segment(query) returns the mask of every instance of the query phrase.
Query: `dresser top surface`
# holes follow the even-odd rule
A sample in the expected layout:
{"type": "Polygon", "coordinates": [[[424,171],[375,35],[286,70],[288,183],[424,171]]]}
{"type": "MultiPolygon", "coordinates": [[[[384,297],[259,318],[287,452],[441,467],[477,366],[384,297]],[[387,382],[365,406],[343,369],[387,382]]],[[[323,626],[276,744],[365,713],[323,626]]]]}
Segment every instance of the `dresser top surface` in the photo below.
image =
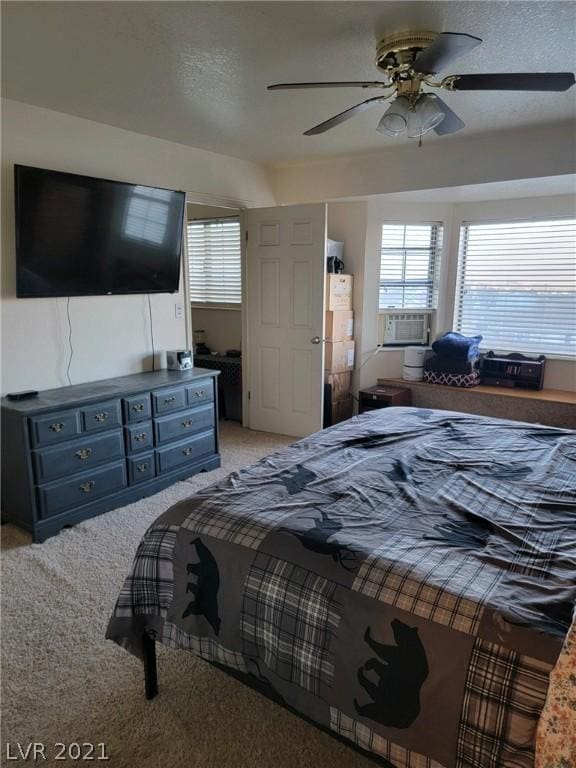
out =
{"type": "Polygon", "coordinates": [[[104,399],[113,399],[132,395],[158,388],[190,383],[198,379],[219,376],[219,371],[195,367],[187,371],[176,371],[164,370],[139,373],[54,389],[40,391],[37,397],[19,401],[2,398],[1,404],[3,408],[26,415],[31,415],[59,408],[69,408],[104,399]]]}

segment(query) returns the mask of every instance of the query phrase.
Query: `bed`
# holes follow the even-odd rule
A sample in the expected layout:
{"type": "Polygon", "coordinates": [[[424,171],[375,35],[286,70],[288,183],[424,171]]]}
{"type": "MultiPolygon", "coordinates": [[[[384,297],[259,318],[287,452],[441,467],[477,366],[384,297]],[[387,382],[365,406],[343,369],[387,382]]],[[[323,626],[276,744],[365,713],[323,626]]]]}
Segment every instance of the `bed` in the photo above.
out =
{"type": "Polygon", "coordinates": [[[419,408],[389,408],[366,414],[306,438],[178,504],[161,515],[144,536],[109,623],[106,636],[144,659],[148,697],[156,695],[155,642],[192,652],[227,671],[381,762],[399,768],[529,768],[534,765],[536,730],[545,703],[549,680],[572,622],[576,596],[576,432],[532,424],[419,408]]]}

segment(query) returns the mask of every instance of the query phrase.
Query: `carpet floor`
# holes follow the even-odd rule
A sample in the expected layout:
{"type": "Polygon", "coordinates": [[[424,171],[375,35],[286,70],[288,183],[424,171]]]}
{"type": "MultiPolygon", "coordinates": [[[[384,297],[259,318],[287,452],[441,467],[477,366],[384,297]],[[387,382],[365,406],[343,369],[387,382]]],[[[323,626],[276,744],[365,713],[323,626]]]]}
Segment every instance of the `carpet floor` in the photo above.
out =
{"type": "Polygon", "coordinates": [[[372,762],[189,653],[159,648],[158,657],[160,694],[152,703],[144,700],[141,662],[103,638],[107,623],[142,534],[161,512],[180,500],[290,442],[289,438],[247,431],[232,423],[222,424],[222,468],[190,478],[148,498],[74,526],[42,544],[32,544],[29,535],[10,525],[2,526],[2,759],[7,757],[6,742],[10,742],[13,754],[18,743],[43,742],[48,759],[39,761],[43,765],[71,763],[55,761],[55,742],[104,743],[110,768],[183,768],[370,768],[372,762]]]}

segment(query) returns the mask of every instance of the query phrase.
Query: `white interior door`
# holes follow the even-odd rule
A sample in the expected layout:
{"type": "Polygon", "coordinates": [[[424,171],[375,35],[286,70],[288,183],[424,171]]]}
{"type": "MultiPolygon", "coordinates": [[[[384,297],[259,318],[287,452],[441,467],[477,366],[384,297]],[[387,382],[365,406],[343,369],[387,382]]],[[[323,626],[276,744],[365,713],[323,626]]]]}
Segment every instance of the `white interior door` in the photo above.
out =
{"type": "Polygon", "coordinates": [[[246,286],[249,408],[249,427],[253,429],[296,436],[305,436],[322,428],[323,390],[324,287],[325,283],[326,209],[323,204],[251,209],[246,212],[247,232],[246,286]]]}

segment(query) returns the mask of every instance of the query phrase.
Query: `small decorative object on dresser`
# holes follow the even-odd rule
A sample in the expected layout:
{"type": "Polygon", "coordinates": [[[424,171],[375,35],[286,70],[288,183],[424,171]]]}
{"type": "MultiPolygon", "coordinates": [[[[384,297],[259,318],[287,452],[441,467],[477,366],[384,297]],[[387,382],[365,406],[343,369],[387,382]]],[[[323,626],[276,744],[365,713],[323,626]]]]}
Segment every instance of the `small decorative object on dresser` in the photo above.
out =
{"type": "Polygon", "coordinates": [[[174,350],[166,352],[167,368],[170,370],[174,370],[179,371],[192,369],[193,365],[192,352],[189,350],[174,350]]]}
{"type": "Polygon", "coordinates": [[[139,499],[200,471],[219,467],[216,380],[218,372],[195,368],[184,372],[168,371],[149,372],[41,392],[32,400],[12,401],[2,398],[2,518],[31,532],[34,542],[41,542],[59,532],[61,528],[139,499]]]}
{"type": "Polygon", "coordinates": [[[377,385],[363,390],[359,391],[359,405],[358,410],[359,414],[373,410],[393,406],[411,406],[411,392],[407,389],[377,385]]]}

